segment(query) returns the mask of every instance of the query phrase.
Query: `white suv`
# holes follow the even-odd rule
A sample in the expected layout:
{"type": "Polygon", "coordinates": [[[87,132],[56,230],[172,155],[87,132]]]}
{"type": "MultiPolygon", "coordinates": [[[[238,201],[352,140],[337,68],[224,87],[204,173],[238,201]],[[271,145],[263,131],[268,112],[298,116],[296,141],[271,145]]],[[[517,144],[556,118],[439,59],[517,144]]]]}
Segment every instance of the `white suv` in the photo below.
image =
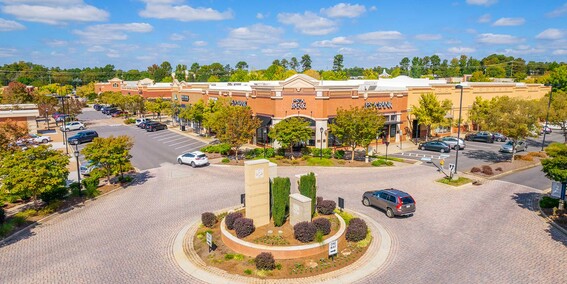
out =
{"type": "Polygon", "coordinates": [[[61,131],[69,131],[80,130],[84,130],[85,128],[84,124],[82,122],[76,121],[71,121],[73,122],[68,122],[60,127],[61,131]]]}
{"type": "Polygon", "coordinates": [[[144,122],[151,121],[150,119],[146,118],[138,118],[137,120],[136,118],[135,125],[138,126],[142,123],[144,122]]]}
{"type": "Polygon", "coordinates": [[[189,164],[193,167],[199,166],[208,165],[209,163],[207,156],[202,152],[198,151],[194,151],[196,152],[186,153],[179,156],[178,155],[177,162],[180,164],[189,164]]]}

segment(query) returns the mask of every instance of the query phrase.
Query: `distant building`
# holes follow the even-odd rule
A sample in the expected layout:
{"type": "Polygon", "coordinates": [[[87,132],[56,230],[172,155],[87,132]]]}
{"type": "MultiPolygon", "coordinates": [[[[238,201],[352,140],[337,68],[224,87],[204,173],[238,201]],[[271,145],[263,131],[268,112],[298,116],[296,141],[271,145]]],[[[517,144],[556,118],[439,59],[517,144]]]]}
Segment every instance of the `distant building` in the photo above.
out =
{"type": "Polygon", "coordinates": [[[37,128],[36,119],[39,115],[38,107],[34,104],[5,104],[0,106],[0,123],[4,123],[9,120],[16,122],[20,126],[27,128],[29,133],[37,133],[37,128]]]}

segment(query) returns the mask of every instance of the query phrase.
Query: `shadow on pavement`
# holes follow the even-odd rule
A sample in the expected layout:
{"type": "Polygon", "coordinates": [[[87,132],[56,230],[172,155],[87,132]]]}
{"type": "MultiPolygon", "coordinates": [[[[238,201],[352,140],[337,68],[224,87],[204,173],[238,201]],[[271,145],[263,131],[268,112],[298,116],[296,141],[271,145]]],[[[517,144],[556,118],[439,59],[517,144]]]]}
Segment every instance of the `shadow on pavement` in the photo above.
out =
{"type": "Polygon", "coordinates": [[[142,171],[144,172],[137,173],[133,181],[128,185],[123,187],[126,187],[137,185],[141,185],[143,184],[151,178],[155,177],[151,175],[150,175],[149,171],[142,171]]]}
{"type": "MultiPolygon", "coordinates": [[[[530,193],[515,193],[512,198],[516,201],[519,207],[532,211],[538,215],[543,220],[545,220],[541,214],[539,208],[536,203],[538,202],[540,194],[538,193],[532,192],[530,193]]],[[[556,228],[550,223],[547,223],[548,228],[545,230],[549,235],[552,239],[563,244],[567,246],[567,235],[562,232],[556,228]]]]}
{"type": "Polygon", "coordinates": [[[37,227],[37,223],[33,223],[32,225],[28,227],[24,230],[20,231],[18,234],[9,236],[4,240],[0,241],[0,248],[13,244],[22,240],[24,240],[34,236],[36,234],[31,231],[36,225],[37,227]]]}
{"type": "Polygon", "coordinates": [[[470,151],[460,152],[462,156],[463,155],[471,159],[481,160],[485,162],[491,162],[496,163],[498,162],[509,161],[511,157],[511,155],[493,151],[479,150],[473,150],[475,151],[470,151]]]}

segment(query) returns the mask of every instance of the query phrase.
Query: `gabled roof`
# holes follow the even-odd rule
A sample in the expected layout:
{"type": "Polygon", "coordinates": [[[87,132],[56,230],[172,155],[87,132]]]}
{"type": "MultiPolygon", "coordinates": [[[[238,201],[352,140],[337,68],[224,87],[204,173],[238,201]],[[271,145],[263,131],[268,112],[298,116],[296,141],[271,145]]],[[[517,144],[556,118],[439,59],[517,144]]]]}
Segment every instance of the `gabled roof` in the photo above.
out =
{"type": "Polygon", "coordinates": [[[296,74],[292,76],[291,76],[281,83],[281,85],[285,87],[298,88],[311,88],[320,84],[319,81],[307,75],[303,74],[296,74]]]}

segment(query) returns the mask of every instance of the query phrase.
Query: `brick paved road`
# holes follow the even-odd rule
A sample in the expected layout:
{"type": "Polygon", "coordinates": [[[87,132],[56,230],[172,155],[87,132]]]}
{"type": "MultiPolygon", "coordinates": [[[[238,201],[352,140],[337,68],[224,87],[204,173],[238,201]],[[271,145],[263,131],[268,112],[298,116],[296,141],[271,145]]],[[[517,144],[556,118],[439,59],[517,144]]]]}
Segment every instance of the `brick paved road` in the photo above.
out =
{"type": "MultiPolygon", "coordinates": [[[[566,268],[567,239],[542,221],[535,213],[531,203],[535,190],[505,182],[493,181],[478,187],[471,186],[457,190],[430,182],[438,174],[428,167],[407,166],[402,169],[340,169],[318,168],[313,170],[319,174],[319,194],[328,199],[345,198],[346,206],[362,212],[377,219],[392,234],[394,249],[386,266],[365,283],[477,283],[481,282],[504,283],[567,283],[567,273],[559,271],[566,268]],[[386,186],[399,187],[411,193],[417,199],[418,213],[410,218],[387,219],[381,211],[361,206],[360,197],[363,191],[386,186]]],[[[244,191],[242,168],[230,167],[212,167],[194,169],[177,165],[165,165],[160,168],[149,170],[147,181],[114,193],[65,214],[33,229],[26,238],[0,248],[0,277],[2,283],[174,283],[195,281],[178,269],[172,260],[171,249],[174,235],[187,223],[198,218],[203,211],[228,207],[239,203],[239,194],[244,191]]],[[[281,176],[289,176],[309,171],[305,168],[282,167],[278,169],[281,176]]]]}

